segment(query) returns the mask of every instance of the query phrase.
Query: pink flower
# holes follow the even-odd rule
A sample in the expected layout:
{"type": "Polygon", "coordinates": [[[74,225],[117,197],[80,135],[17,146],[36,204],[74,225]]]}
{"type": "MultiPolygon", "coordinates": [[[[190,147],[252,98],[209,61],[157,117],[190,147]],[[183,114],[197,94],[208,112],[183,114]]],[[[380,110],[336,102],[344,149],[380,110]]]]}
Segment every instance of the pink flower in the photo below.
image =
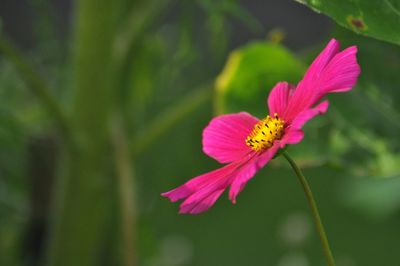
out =
{"type": "Polygon", "coordinates": [[[229,198],[234,204],[238,194],[243,190],[247,182],[263,167],[271,160],[278,151],[287,145],[299,143],[303,139],[304,133],[302,129],[304,124],[315,116],[326,112],[328,108],[328,100],[319,102],[327,93],[350,91],[355,84],[360,73],[360,69],[356,59],[357,47],[353,46],[339,52],[340,43],[333,38],[311,65],[303,78],[296,87],[284,82],[279,82],[271,91],[268,98],[268,106],[270,115],[261,120],[245,112],[223,115],[213,118],[203,132],[203,151],[217,161],[226,165],[216,170],[203,174],[192,179],[181,186],[168,192],[162,193],[162,196],[167,197],[173,202],[183,200],[180,206],[180,213],[198,214],[209,209],[229,186],[229,198]]]}

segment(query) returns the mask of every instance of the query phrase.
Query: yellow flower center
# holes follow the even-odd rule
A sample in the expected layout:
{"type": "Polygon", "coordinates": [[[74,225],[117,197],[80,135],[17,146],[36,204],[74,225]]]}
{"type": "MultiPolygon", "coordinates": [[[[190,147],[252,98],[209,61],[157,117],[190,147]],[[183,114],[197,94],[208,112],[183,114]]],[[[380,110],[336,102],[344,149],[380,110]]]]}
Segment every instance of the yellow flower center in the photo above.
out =
{"type": "Polygon", "coordinates": [[[246,144],[252,149],[257,152],[271,147],[274,141],[281,138],[283,134],[284,130],[284,120],[280,119],[275,112],[274,117],[270,117],[269,115],[265,118],[259,121],[254,127],[254,128],[250,134],[246,139],[246,144]]]}

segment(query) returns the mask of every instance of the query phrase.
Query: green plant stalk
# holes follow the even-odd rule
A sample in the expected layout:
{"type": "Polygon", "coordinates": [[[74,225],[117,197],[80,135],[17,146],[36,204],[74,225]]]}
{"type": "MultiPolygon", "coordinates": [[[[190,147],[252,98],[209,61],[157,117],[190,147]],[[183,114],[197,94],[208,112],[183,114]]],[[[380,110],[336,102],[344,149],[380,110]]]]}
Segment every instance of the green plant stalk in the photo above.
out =
{"type": "Polygon", "coordinates": [[[334,258],[333,257],[327,237],[320,217],[316,203],[309,185],[306,179],[302,173],[300,169],[294,161],[288,154],[286,151],[283,151],[282,154],[289,163],[297,176],[301,184],[306,195],[307,201],[312,213],[312,215],[322,246],[327,262],[328,266],[335,266],[334,258]]]}
{"type": "Polygon", "coordinates": [[[212,85],[206,84],[190,93],[168,108],[160,113],[159,115],[150,122],[140,131],[136,135],[130,143],[130,148],[135,156],[136,156],[143,152],[172,127],[196,110],[209,99],[211,98],[212,92],[212,85]]]}
{"type": "Polygon", "coordinates": [[[111,126],[113,143],[115,156],[115,165],[118,182],[121,219],[121,230],[123,243],[122,250],[124,258],[124,266],[132,266],[137,264],[137,254],[135,232],[137,221],[135,201],[135,179],[133,165],[127,143],[127,139],[123,125],[121,115],[115,117],[111,126]]]}
{"type": "Polygon", "coordinates": [[[111,111],[115,104],[115,88],[111,85],[112,61],[112,49],[115,32],[118,6],[121,1],[113,1],[112,5],[109,0],[81,0],[75,2],[75,23],[72,62],[72,81],[73,99],[71,121],[73,128],[74,139],[77,144],[74,150],[64,150],[64,157],[60,164],[61,175],[57,181],[54,195],[56,196],[47,249],[47,265],[53,266],[88,266],[104,264],[104,260],[112,258],[113,254],[104,254],[104,250],[110,251],[110,244],[105,241],[110,232],[109,224],[113,221],[113,205],[116,199],[113,161],[110,157],[110,138],[109,121],[111,111]]]}
{"type": "MultiPolygon", "coordinates": [[[[156,22],[161,19],[163,14],[166,13],[176,0],[150,0],[146,1],[139,1],[132,5],[131,9],[128,13],[126,18],[118,28],[114,38],[113,45],[112,63],[113,65],[113,85],[120,88],[119,92],[123,92],[129,82],[131,65],[132,65],[132,55],[143,37],[150,29],[155,26],[156,22]]],[[[123,101],[120,105],[125,105],[123,101]]]]}
{"type": "Polygon", "coordinates": [[[54,121],[64,135],[69,136],[70,126],[67,118],[63,111],[61,106],[50,92],[51,90],[46,82],[35,70],[27,61],[18,49],[16,49],[10,41],[6,37],[2,36],[0,39],[0,50],[7,59],[14,65],[33,93],[42,103],[48,114],[54,121]]]}
{"type": "Polygon", "coordinates": [[[151,25],[160,18],[161,14],[167,10],[170,5],[171,7],[176,0],[151,0],[149,1],[138,2],[140,3],[133,6],[136,6],[129,13],[127,17],[126,21],[120,28],[122,29],[118,31],[115,37],[114,46],[114,59],[122,68],[123,61],[127,59],[130,51],[135,45],[135,44],[151,25]]]}

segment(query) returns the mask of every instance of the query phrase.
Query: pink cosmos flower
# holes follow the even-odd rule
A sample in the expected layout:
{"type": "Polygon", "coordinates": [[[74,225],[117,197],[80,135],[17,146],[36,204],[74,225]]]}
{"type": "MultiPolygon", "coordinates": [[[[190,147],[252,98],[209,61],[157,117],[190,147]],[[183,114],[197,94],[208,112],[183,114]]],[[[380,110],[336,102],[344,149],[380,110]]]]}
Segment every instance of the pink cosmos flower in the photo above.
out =
{"type": "Polygon", "coordinates": [[[201,175],[194,178],[177,188],[161,195],[173,201],[184,200],[180,207],[180,213],[198,214],[209,209],[229,186],[229,198],[234,204],[238,194],[242,191],[248,181],[273,158],[276,153],[287,145],[299,143],[303,138],[304,134],[302,128],[304,124],[315,116],[326,112],[328,107],[328,101],[319,101],[328,93],[350,91],[355,84],[361,71],[356,59],[357,47],[353,46],[339,52],[340,43],[333,38],[311,65],[302,80],[295,86],[280,81],[271,91],[268,98],[269,115],[263,119],[259,119],[245,112],[223,115],[213,118],[203,132],[203,152],[226,166],[201,175]]]}

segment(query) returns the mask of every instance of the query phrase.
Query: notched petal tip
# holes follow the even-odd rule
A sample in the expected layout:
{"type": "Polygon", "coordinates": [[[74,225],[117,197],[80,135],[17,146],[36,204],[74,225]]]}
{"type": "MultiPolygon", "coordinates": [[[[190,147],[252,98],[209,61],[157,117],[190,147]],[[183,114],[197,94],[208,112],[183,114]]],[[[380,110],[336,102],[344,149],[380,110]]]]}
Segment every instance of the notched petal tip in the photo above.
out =
{"type": "Polygon", "coordinates": [[[319,105],[314,108],[317,113],[318,114],[322,114],[326,113],[329,107],[329,101],[327,100],[324,101],[319,104],[319,105]]]}
{"type": "Polygon", "coordinates": [[[336,39],[335,38],[331,38],[331,39],[328,43],[326,47],[327,48],[332,48],[339,49],[340,47],[340,42],[336,39]]]}
{"type": "Polygon", "coordinates": [[[361,69],[357,61],[356,55],[358,50],[356,46],[351,46],[338,53],[331,61],[327,66],[323,74],[319,83],[321,87],[318,93],[320,98],[329,93],[345,92],[351,90],[356,84],[359,76],[361,72],[361,69]]]}
{"type": "Polygon", "coordinates": [[[163,197],[168,198],[171,202],[175,202],[185,198],[192,193],[192,190],[189,188],[185,186],[185,184],[183,185],[178,187],[174,189],[160,194],[163,197]]]}

